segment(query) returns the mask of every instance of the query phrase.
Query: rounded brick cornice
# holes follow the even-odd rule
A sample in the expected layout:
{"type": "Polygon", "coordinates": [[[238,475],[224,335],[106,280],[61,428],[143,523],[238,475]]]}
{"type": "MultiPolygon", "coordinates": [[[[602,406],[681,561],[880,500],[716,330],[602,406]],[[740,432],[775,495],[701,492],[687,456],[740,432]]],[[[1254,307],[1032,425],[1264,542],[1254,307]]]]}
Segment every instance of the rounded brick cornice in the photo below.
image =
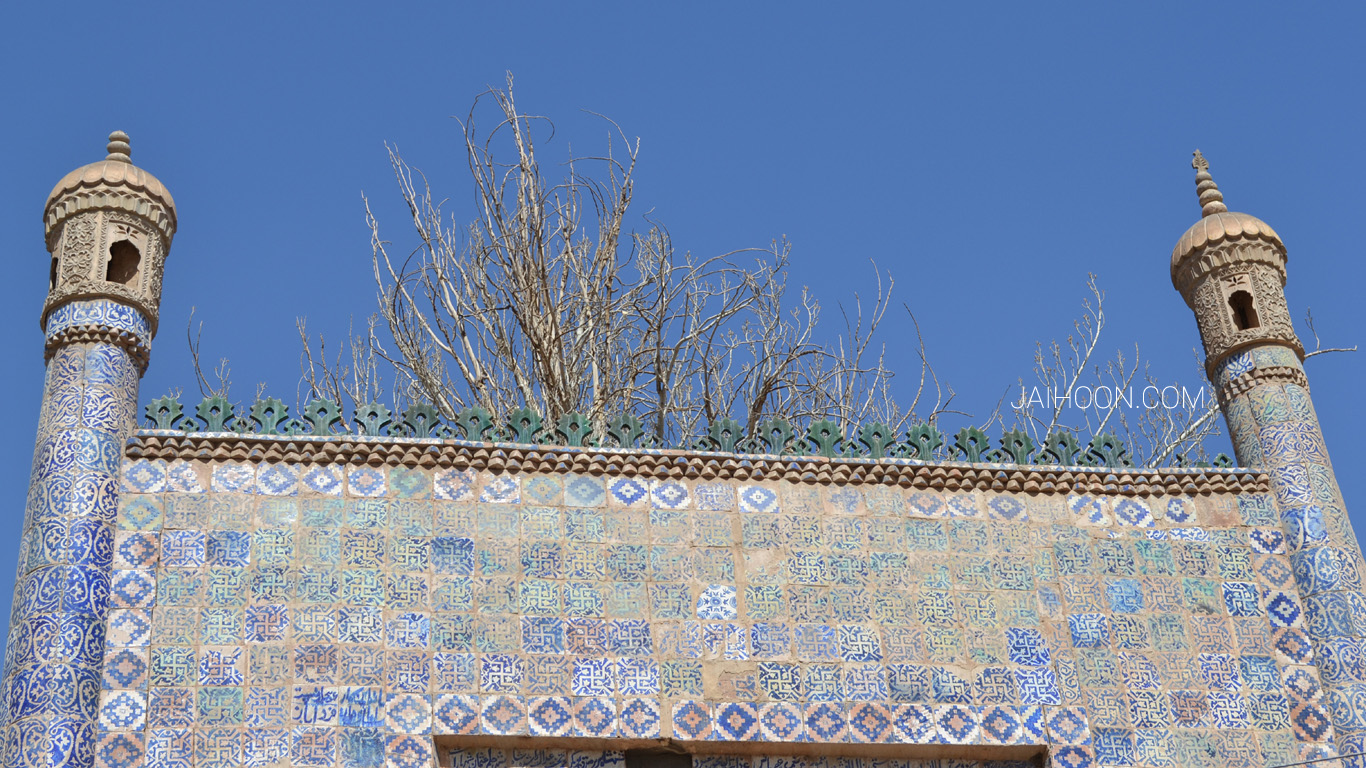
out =
{"type": "Polygon", "coordinates": [[[1165,469],[1153,470],[1031,465],[972,464],[957,462],[931,463],[905,459],[839,459],[743,455],[677,450],[636,451],[439,440],[343,437],[262,436],[225,433],[183,434],[168,430],[144,430],[137,432],[125,451],[130,458],[405,466],[486,470],[498,472],[547,472],[665,479],[776,480],[817,484],[890,485],[930,489],[1042,493],[1089,493],[1146,496],[1164,494],[1263,493],[1270,491],[1270,479],[1263,472],[1247,469],[1165,469]]]}

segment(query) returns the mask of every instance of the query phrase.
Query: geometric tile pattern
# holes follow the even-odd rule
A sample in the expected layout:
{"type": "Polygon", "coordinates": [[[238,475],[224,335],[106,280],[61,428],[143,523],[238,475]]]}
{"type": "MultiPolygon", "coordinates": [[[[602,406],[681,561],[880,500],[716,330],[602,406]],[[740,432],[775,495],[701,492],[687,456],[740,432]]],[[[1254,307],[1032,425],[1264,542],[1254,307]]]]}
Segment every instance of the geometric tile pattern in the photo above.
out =
{"type": "MultiPolygon", "coordinates": [[[[1056,764],[1144,765],[1156,751],[1223,749],[1225,743],[1332,743],[1332,716],[1298,644],[1310,609],[1286,581],[1294,566],[1272,530],[1242,524],[1235,504],[1217,497],[1039,496],[674,480],[347,466],[190,462],[188,470],[215,490],[179,490],[166,485],[153,462],[124,462],[119,562],[111,588],[110,655],[101,682],[100,728],[147,745],[187,726],[202,736],[245,728],[298,765],[427,764],[431,734],[840,743],[974,745],[1054,744],[1056,764]],[[147,508],[162,510],[160,520],[143,523],[147,508]]],[[[227,747],[201,762],[229,759],[227,747]]]]}

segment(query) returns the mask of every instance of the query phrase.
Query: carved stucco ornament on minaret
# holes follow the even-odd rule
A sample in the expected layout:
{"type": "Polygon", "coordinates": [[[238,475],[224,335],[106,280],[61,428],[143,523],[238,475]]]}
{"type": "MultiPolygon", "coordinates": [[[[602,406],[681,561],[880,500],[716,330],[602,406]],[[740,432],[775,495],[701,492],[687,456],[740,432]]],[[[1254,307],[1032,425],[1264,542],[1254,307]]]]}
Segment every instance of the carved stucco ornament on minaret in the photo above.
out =
{"type": "Polygon", "coordinates": [[[1173,283],[1195,313],[1204,344],[1207,372],[1212,373],[1230,354],[1254,345],[1270,342],[1285,345],[1303,359],[1303,348],[1295,334],[1283,291],[1286,280],[1286,250],[1278,234],[1267,224],[1254,216],[1227,210],[1222,194],[1209,173],[1207,161],[1197,149],[1192,160],[1203,218],[1186,231],[1173,250],[1171,268],[1173,283]]]}
{"type": "MultiPolygon", "coordinates": [[[[164,265],[176,228],[175,204],[167,188],[148,172],[132,164],[127,134],[117,131],[110,135],[105,159],[71,171],[55,185],[44,208],[45,238],[51,257],[49,292],[40,321],[46,329],[54,311],[78,301],[105,298],[133,307],[146,318],[150,338],[156,331],[164,265]]],[[[146,367],[148,351],[144,348],[129,348],[141,367],[146,367]]],[[[55,347],[49,339],[49,356],[55,347]]]]}
{"type": "MultiPolygon", "coordinates": [[[[1286,247],[1272,228],[1252,215],[1229,212],[1199,150],[1193,161],[1203,217],[1180,238],[1171,257],[1172,282],[1195,312],[1206,355],[1206,362],[1240,465],[1262,468],[1269,474],[1298,594],[1270,590],[1264,597],[1274,647],[1287,667],[1281,677],[1316,666],[1336,748],[1343,755],[1366,753],[1366,598],[1362,582],[1366,567],[1337,483],[1303,370],[1304,349],[1295,335],[1283,290],[1286,280],[1286,247]]],[[[1366,767],[1366,757],[1343,760],[1343,766],[1366,767]]],[[[1309,751],[1302,759],[1322,757],[1309,751]]]]}

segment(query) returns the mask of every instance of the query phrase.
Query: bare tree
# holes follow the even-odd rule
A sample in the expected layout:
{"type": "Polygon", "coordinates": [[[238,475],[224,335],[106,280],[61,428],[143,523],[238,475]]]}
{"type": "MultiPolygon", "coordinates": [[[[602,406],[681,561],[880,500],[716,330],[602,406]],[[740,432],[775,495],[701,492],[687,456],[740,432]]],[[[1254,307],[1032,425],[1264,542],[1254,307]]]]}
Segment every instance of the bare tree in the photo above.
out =
{"type": "Polygon", "coordinates": [[[303,389],[354,405],[378,396],[382,377],[377,359],[394,374],[394,397],[431,402],[448,418],[471,406],[501,415],[528,406],[551,420],[578,412],[597,426],[620,414],[634,415],[661,443],[686,444],[719,419],[735,419],[751,433],[763,419],[834,420],[847,435],[860,423],[874,419],[898,429],[915,419],[936,419],[952,395],[930,366],[920,337],[921,372],[913,397],[904,405],[893,398],[885,347],[876,334],[890,305],[892,281],[874,267],[878,283],[871,308],[856,297],[841,311],[844,329],[832,336],[818,325],[821,308],[811,291],[787,288],[791,245],[786,240],[705,258],[677,250],[667,228],[651,216],[631,218],[639,145],[610,120],[606,150],[595,156],[569,156],[557,178],[541,164],[538,137],[552,134],[549,120],[518,111],[510,75],[505,87],[481,93],[460,126],[475,202],[475,219],[466,226],[446,212],[422,175],[389,146],[390,161],[412,225],[413,245],[398,248],[381,234],[380,222],[365,199],[380,312],[366,334],[349,336],[341,349],[328,354],[320,336],[316,353],[301,319],[303,389]],[[376,332],[377,323],[388,332],[383,344],[376,332]]]}

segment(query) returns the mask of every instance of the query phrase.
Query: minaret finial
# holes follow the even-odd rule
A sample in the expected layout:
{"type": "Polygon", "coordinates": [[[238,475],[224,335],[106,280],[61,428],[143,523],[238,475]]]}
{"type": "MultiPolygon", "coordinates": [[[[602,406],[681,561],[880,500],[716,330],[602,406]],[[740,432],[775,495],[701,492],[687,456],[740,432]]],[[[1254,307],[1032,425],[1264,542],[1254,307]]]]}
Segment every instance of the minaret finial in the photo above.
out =
{"type": "Polygon", "coordinates": [[[1192,166],[1197,172],[1196,176],[1197,192],[1202,208],[1202,216],[1209,216],[1215,213],[1227,212],[1227,208],[1223,201],[1223,197],[1209,172],[1209,163],[1198,148],[1193,154],[1192,166]]]}
{"type": "Polygon", "coordinates": [[[131,163],[130,154],[131,153],[128,135],[122,131],[114,131],[109,136],[109,142],[107,146],[108,155],[105,160],[131,163]]]}

